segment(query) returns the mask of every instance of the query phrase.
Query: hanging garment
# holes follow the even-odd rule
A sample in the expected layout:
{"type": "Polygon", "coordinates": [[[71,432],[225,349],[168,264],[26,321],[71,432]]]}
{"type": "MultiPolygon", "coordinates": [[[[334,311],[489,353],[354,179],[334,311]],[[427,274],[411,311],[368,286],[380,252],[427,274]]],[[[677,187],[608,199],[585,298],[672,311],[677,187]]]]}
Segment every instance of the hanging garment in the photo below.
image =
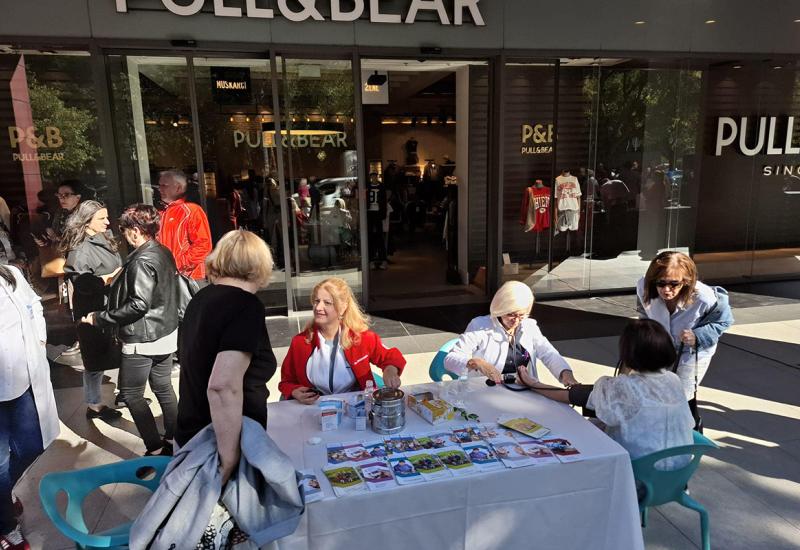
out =
{"type": "Polygon", "coordinates": [[[569,210],[580,210],[580,203],[579,199],[582,194],[579,183],[576,177],[571,175],[566,176],[562,175],[556,178],[556,188],[555,193],[558,210],[562,211],[569,210]]]}
{"type": "Polygon", "coordinates": [[[545,186],[541,187],[530,186],[526,190],[523,199],[520,222],[524,227],[524,232],[541,232],[550,227],[550,188],[545,186]]]}

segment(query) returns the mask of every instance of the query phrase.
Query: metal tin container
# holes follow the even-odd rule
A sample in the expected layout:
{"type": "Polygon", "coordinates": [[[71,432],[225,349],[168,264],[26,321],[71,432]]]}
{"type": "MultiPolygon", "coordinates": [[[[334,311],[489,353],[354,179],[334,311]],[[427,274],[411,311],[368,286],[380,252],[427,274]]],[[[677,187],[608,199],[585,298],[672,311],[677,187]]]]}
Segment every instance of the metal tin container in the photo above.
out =
{"type": "Polygon", "coordinates": [[[379,434],[386,435],[398,433],[404,429],[405,425],[405,406],[404,393],[402,390],[389,388],[381,388],[373,393],[373,400],[372,409],[370,413],[371,426],[373,431],[379,434]]]}

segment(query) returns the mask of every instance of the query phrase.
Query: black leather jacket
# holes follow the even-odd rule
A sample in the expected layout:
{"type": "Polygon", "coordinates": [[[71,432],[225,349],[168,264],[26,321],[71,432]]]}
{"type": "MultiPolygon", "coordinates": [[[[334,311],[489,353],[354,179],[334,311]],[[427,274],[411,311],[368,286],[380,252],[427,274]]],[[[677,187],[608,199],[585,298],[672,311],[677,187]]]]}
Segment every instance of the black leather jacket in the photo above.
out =
{"type": "Polygon", "coordinates": [[[177,295],[177,269],[171,252],[153,239],[143,244],[130,253],[126,259],[122,271],[111,286],[107,311],[97,313],[95,317],[97,326],[117,326],[119,338],[125,343],[142,343],[155,341],[173,332],[178,326],[177,295]]]}

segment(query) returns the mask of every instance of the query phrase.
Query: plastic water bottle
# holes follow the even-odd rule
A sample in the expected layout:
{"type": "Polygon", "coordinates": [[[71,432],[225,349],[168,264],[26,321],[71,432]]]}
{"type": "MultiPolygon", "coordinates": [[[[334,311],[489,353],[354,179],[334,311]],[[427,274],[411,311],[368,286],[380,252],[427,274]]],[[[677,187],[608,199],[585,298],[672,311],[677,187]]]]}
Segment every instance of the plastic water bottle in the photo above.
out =
{"type": "Polygon", "coordinates": [[[452,399],[453,403],[452,404],[458,407],[464,407],[464,400],[467,392],[468,380],[468,376],[465,374],[461,374],[458,379],[453,382],[453,390],[452,399]]]}
{"type": "Polygon", "coordinates": [[[368,416],[371,411],[373,395],[372,395],[375,390],[374,384],[373,380],[367,380],[364,391],[364,399],[365,411],[368,416]]]}

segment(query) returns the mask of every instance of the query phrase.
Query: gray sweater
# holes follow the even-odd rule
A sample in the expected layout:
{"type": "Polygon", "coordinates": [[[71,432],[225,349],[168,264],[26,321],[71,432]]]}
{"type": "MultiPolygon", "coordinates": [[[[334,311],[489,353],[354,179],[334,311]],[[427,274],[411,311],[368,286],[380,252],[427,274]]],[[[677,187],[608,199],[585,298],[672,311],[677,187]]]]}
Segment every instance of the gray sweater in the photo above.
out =
{"type": "Polygon", "coordinates": [[[241,530],[248,534],[251,542],[260,547],[294,532],[304,511],[304,498],[299,486],[299,477],[290,460],[267,435],[263,428],[253,420],[243,417],[241,440],[241,456],[238,472],[228,481],[223,494],[221,487],[216,440],[212,425],[207,426],[178,451],[165,472],[159,486],[131,528],[130,549],[135,550],[149,548],[156,549],[193,550],[201,538],[209,522],[214,507],[219,500],[223,503],[241,530]]]}

